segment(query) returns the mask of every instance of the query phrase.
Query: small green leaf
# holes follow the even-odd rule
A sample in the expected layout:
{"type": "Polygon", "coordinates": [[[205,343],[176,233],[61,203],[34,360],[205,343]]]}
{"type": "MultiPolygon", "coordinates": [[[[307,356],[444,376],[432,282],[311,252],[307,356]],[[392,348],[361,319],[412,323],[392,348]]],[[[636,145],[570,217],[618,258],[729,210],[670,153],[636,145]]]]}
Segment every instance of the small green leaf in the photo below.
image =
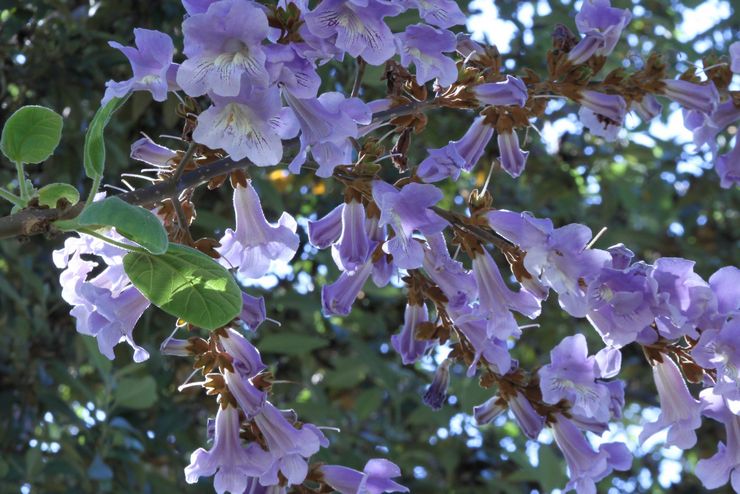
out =
{"type": "Polygon", "coordinates": [[[105,160],[106,152],[104,134],[104,130],[110,120],[112,114],[122,106],[126,101],[127,97],[122,98],[113,98],[105,105],[98,109],[89,126],[85,136],[84,149],[83,153],[84,157],[84,166],[87,176],[91,178],[102,176],[105,166],[105,160]]]}
{"type": "Polygon", "coordinates": [[[170,244],[166,253],[156,256],[145,253],[131,252],[124,257],[124,269],[134,285],[155,305],[174,316],[206,329],[215,329],[227,324],[240,313],[242,305],[241,291],[229,272],[208,256],[192,248],[177,244],[170,244]]]}
{"type": "Polygon", "coordinates": [[[0,140],[0,148],[5,156],[15,163],[28,163],[35,164],[45,161],[53,152],[60,142],[63,123],[62,117],[51,109],[40,106],[24,106],[15,112],[5,123],[0,140]]]}
{"type": "Polygon", "coordinates": [[[168,243],[167,233],[158,218],[151,212],[141,207],[129,204],[115,196],[90,204],[76,219],[77,224],[81,226],[108,226],[115,227],[118,233],[140,245],[153,254],[162,254],[167,251],[168,243]]]}
{"type": "Polygon", "coordinates": [[[260,340],[260,351],[278,353],[286,355],[300,355],[309,353],[314,350],[328,346],[329,342],[327,338],[320,337],[296,333],[270,333],[260,340]]]}
{"type": "Polygon", "coordinates": [[[145,409],[150,407],[155,403],[157,398],[156,389],[156,382],[152,376],[146,376],[142,378],[135,378],[133,377],[122,379],[118,382],[113,395],[116,406],[124,407],[134,409],[145,409]]]}
{"type": "Polygon", "coordinates": [[[58,200],[65,199],[72,205],[80,201],[80,195],[77,189],[70,184],[62,183],[54,183],[42,187],[38,192],[39,204],[53,208],[56,207],[58,200]]]}

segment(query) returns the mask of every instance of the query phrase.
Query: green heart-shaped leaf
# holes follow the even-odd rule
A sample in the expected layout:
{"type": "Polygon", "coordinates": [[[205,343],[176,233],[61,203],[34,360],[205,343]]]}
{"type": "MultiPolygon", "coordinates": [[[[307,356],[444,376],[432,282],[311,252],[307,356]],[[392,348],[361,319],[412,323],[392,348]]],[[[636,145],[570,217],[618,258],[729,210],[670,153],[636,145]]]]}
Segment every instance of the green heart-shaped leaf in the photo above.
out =
{"type": "Polygon", "coordinates": [[[24,106],[15,112],[5,123],[0,140],[0,148],[5,156],[15,163],[26,163],[35,164],[45,161],[53,152],[60,142],[63,125],[63,120],[60,115],[48,108],[40,106],[24,106]]]}

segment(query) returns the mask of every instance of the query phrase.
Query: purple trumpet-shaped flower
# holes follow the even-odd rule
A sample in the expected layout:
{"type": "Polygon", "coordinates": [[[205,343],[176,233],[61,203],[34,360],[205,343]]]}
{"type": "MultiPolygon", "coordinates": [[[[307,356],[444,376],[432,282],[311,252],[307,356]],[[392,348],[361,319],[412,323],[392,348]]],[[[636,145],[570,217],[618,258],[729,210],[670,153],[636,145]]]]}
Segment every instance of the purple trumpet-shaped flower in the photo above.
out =
{"type": "Polygon", "coordinates": [[[260,390],[253,385],[250,380],[241,376],[241,373],[235,373],[228,370],[223,371],[224,380],[229,391],[236,401],[238,405],[245,414],[248,420],[250,420],[260,413],[266,402],[266,393],[260,390]]]}
{"type": "Polygon", "coordinates": [[[249,330],[254,331],[266,320],[266,309],[264,297],[254,297],[242,291],[242,297],[243,303],[239,318],[247,327],[249,330]]]}
{"type": "Polygon", "coordinates": [[[479,84],[473,88],[473,92],[477,100],[482,104],[498,106],[506,106],[511,105],[523,107],[528,99],[528,91],[526,86],[521,79],[508,75],[505,80],[500,82],[479,84]]]}
{"type": "Polygon", "coordinates": [[[146,136],[132,143],[130,157],[133,159],[158,167],[169,167],[178,155],[174,150],[157,144],[146,136]]]}
{"type": "Polygon", "coordinates": [[[230,328],[226,328],[223,333],[219,333],[219,342],[225,352],[232,356],[234,369],[245,379],[252,378],[264,370],[266,366],[262,361],[258,350],[245,338],[237,331],[230,328]]]}
{"type": "Polygon", "coordinates": [[[654,96],[649,94],[645,94],[640,101],[636,100],[632,101],[629,109],[634,111],[645,121],[649,121],[662,113],[662,106],[654,96]]]}
{"type": "Polygon", "coordinates": [[[350,138],[357,138],[359,134],[358,124],[370,124],[372,119],[370,107],[358,98],[346,98],[339,92],[327,92],[316,98],[301,99],[287,91],[282,91],[287,103],[291,107],[300,126],[301,132],[300,140],[301,144],[300,150],[289,166],[291,173],[299,173],[308,156],[309,151],[319,166],[316,174],[321,177],[330,177],[336,166],[351,163],[353,150],[350,138]]]}
{"type": "Polygon", "coordinates": [[[675,101],[685,108],[691,110],[695,110],[703,113],[709,115],[715,110],[719,102],[719,94],[713,82],[706,84],[697,84],[682,80],[663,79],[664,87],[662,92],[667,97],[675,101]]]}
{"type": "Polygon", "coordinates": [[[489,335],[487,329],[487,321],[468,307],[462,307],[458,309],[448,306],[451,316],[460,332],[468,341],[475,351],[475,356],[467,371],[467,376],[472,377],[475,373],[479,361],[483,358],[497,373],[504,374],[510,370],[512,365],[512,360],[505,341],[489,335]]]}
{"type": "Polygon", "coordinates": [[[423,246],[413,238],[413,232],[418,231],[425,235],[429,235],[440,232],[449,224],[429,208],[441,200],[443,195],[441,191],[432,185],[409,183],[400,190],[385,182],[376,180],[372,184],[372,195],[381,213],[379,226],[389,225],[394,229],[395,236],[383,244],[383,251],[393,256],[394,262],[399,269],[414,269],[420,267],[423,262],[423,246]]]}
{"type": "Polygon", "coordinates": [[[318,249],[325,249],[338,241],[342,233],[342,222],[344,203],[338,206],[322,218],[308,221],[308,238],[310,243],[318,249]]]}
{"type": "Polygon", "coordinates": [[[730,67],[731,71],[737,74],[740,74],[740,41],[736,41],[730,45],[729,49],[730,59],[731,57],[730,67]]]}
{"type": "Polygon", "coordinates": [[[711,275],[708,281],[710,287],[717,299],[717,313],[723,316],[736,315],[740,308],[740,268],[733,266],[726,266],[719,269],[711,275]]]}
{"type": "Polygon", "coordinates": [[[592,134],[602,137],[609,141],[615,140],[619,129],[622,127],[627,108],[624,98],[618,95],[605,94],[590,90],[585,90],[580,93],[578,100],[582,106],[579,111],[579,116],[583,124],[589,129],[592,134]]]}
{"type": "Polygon", "coordinates": [[[539,436],[544,424],[544,418],[536,412],[527,398],[521,392],[517,391],[514,396],[507,398],[507,402],[511,411],[524,434],[531,439],[535,439],[539,436]]]}
{"type": "Polygon", "coordinates": [[[321,84],[321,79],[317,72],[315,63],[302,56],[294,43],[289,45],[279,44],[272,44],[265,47],[268,63],[267,67],[271,80],[283,87],[291,94],[299,98],[316,98],[321,84]]]}
{"type": "Polygon", "coordinates": [[[475,278],[471,272],[466,270],[460,262],[452,259],[449,253],[442,233],[426,235],[427,243],[424,250],[423,268],[431,279],[440,288],[447,298],[449,307],[458,309],[467,305],[478,297],[478,291],[475,278]]]}
{"type": "Polygon", "coordinates": [[[692,351],[692,355],[697,363],[706,369],[716,369],[717,375],[714,392],[725,399],[732,413],[740,414],[740,374],[738,370],[740,366],[740,318],[736,316],[725,322],[721,329],[709,329],[702,332],[698,342],[692,351]]]}
{"type": "Polygon", "coordinates": [[[214,149],[224,149],[235,160],[250,159],[256,166],[273,166],[281,161],[283,154],[282,140],[294,137],[299,129],[291,111],[280,106],[280,96],[276,87],[265,90],[257,89],[245,90],[236,97],[229,98],[212,95],[213,105],[198,116],[198,124],[193,133],[193,140],[214,149]]]}
{"type": "Polygon", "coordinates": [[[513,130],[499,133],[497,140],[499,145],[501,166],[512,178],[516,178],[521,175],[525,167],[529,152],[520,150],[519,141],[517,133],[513,130]]]}
{"type": "Polygon", "coordinates": [[[308,469],[306,459],[318,451],[326,441],[320,431],[309,424],[304,424],[302,428],[296,429],[283,415],[280,411],[269,402],[265,402],[261,412],[253,419],[263,436],[268,449],[274,460],[272,467],[261,475],[260,482],[264,485],[278,484],[277,475],[279,470],[291,484],[301,484],[307,475],[308,469]]]}
{"type": "Polygon", "coordinates": [[[523,264],[528,273],[545,285],[550,287],[558,293],[560,306],[573,317],[585,317],[587,312],[587,300],[585,288],[600,273],[603,266],[609,264],[610,256],[608,252],[596,249],[585,249],[591,238],[591,231],[588,227],[578,224],[571,224],[555,229],[549,219],[538,219],[527,213],[519,213],[503,210],[488,212],[489,225],[497,232],[520,247],[526,253],[523,264]]]}
{"type": "Polygon", "coordinates": [[[498,395],[495,395],[482,404],[474,407],[473,412],[477,425],[484,425],[491,422],[507,410],[509,407],[505,399],[504,399],[498,395]]]}
{"type": "Polygon", "coordinates": [[[182,3],[188,15],[192,16],[192,15],[204,13],[207,11],[211,4],[212,4],[219,0],[182,0],[182,3]]]}
{"type": "Polygon", "coordinates": [[[598,277],[590,283],[587,290],[588,304],[588,319],[600,335],[606,344],[618,347],[624,346],[634,341],[641,330],[653,323],[656,316],[653,311],[658,284],[651,277],[652,267],[640,262],[632,265],[626,270],[603,268],[598,277]]]}
{"type": "Polygon", "coordinates": [[[663,361],[653,364],[653,375],[658,393],[661,409],[661,413],[656,421],[645,424],[639,438],[641,443],[664,429],[668,429],[666,445],[671,446],[676,446],[682,449],[689,449],[695,445],[697,439],[695,431],[701,424],[701,407],[699,402],[692,397],[677,365],[667,356],[663,356],[663,361]]]}
{"type": "Polygon", "coordinates": [[[116,42],[109,42],[110,46],[119,50],[127,57],[132,67],[133,76],[130,80],[119,82],[109,80],[106,84],[106,90],[101,103],[103,106],[114,97],[123,97],[132,91],[149,91],[155,101],[161,102],[166,100],[168,91],[175,88],[172,82],[174,71],[177,70],[177,65],[172,63],[174,48],[173,42],[169,36],[158,31],[138,28],[134,30],[136,47],[128,47],[116,42]]]}
{"type": "Polygon", "coordinates": [[[598,55],[607,56],[612,52],[620,37],[623,30],[631,20],[631,13],[626,9],[612,8],[610,0],[585,0],[579,12],[576,16],[576,25],[580,33],[587,37],[594,34],[602,36],[602,43],[599,48],[594,52],[598,55]]]}
{"type": "Polygon", "coordinates": [[[532,319],[536,318],[540,312],[540,303],[533,295],[524,290],[515,292],[508,288],[496,264],[485,248],[482,252],[477,252],[472,261],[472,269],[479,292],[479,313],[487,320],[487,334],[503,340],[512,336],[519,336],[520,331],[511,310],[515,310],[532,319]]]}
{"type": "Polygon", "coordinates": [[[598,421],[605,422],[610,419],[610,391],[602,382],[596,381],[602,376],[596,360],[593,356],[588,357],[588,350],[585,338],[581,333],[564,338],[550,353],[551,363],[539,369],[540,383],[543,399],[546,403],[555,404],[564,399],[570,401],[574,413],[587,418],[592,418],[598,421]]]}
{"type": "Polygon", "coordinates": [[[466,20],[466,16],[460,9],[459,5],[453,0],[407,0],[406,3],[419,10],[420,17],[427,23],[446,29],[456,25],[465,24],[466,20]]]}
{"type": "Polygon", "coordinates": [[[253,443],[247,448],[243,447],[239,434],[240,427],[239,414],[238,410],[228,405],[219,407],[215,422],[215,435],[212,448],[208,450],[200,448],[192,453],[191,462],[185,469],[185,478],[188,483],[196,483],[200,477],[207,477],[215,474],[214,487],[217,493],[222,494],[227,491],[231,493],[243,493],[247,485],[247,477],[260,475],[270,466],[271,458],[269,454],[260,448],[257,443],[253,443]]]}
{"type": "Polygon", "coordinates": [[[580,40],[568,53],[567,60],[574,65],[579,65],[587,62],[588,60],[599,52],[602,51],[605,45],[605,36],[598,31],[594,30],[587,33],[585,37],[580,40]]]}
{"type": "Polygon", "coordinates": [[[195,348],[191,339],[177,339],[171,336],[163,341],[160,346],[160,354],[171,356],[179,356],[186,357],[196,355],[195,348]]]}
{"type": "Polygon", "coordinates": [[[458,77],[458,70],[454,61],[442,53],[455,52],[457,43],[455,34],[450,31],[439,29],[423,24],[415,24],[407,27],[405,31],[396,36],[397,47],[400,54],[401,64],[406,67],[413,63],[416,69],[416,80],[421,85],[436,78],[442,87],[447,87],[455,83],[458,77]]]}
{"type": "Polygon", "coordinates": [[[703,414],[723,424],[726,431],[726,443],[718,442],[718,452],[710,458],[699,460],[696,466],[695,473],[706,489],[713,489],[718,488],[730,482],[734,492],[740,492],[740,416],[728,409],[725,402],[720,394],[714,393],[712,389],[704,389],[700,395],[703,407],[703,414]]]}
{"type": "Polygon", "coordinates": [[[584,435],[572,421],[558,414],[552,426],[553,435],[567,462],[570,480],[565,487],[566,492],[572,489],[579,494],[596,494],[596,483],[610,474],[614,470],[624,471],[630,468],[632,461],[632,457],[626,445],[622,443],[602,443],[596,452],[584,435]]]}
{"type": "Polygon", "coordinates": [[[619,270],[623,270],[629,267],[631,262],[634,257],[634,253],[623,244],[619,243],[608,248],[607,250],[611,256],[611,268],[619,270]]]}
{"type": "Polygon", "coordinates": [[[736,137],[733,149],[727,153],[717,157],[715,163],[715,169],[721,180],[720,184],[722,188],[730,189],[731,188],[740,185],[740,138],[736,137]]]}
{"type": "Polygon", "coordinates": [[[396,15],[404,9],[395,2],[392,4],[377,0],[347,1],[343,0],[324,0],[312,11],[305,14],[304,18],[308,29],[314,36],[328,40],[334,38],[336,47],[346,52],[354,58],[361,57],[371,65],[381,65],[396,53],[392,32],[383,20],[384,17],[396,15]]]}
{"type": "Polygon", "coordinates": [[[267,273],[273,261],[288,262],[298,250],[299,238],[296,232],[297,224],[291,215],[284,212],[276,224],[268,223],[263,213],[259,197],[253,186],[248,181],[247,188],[237,185],[234,191],[234,206],[236,218],[236,231],[227,228],[224,237],[220,240],[221,246],[217,250],[221,256],[220,263],[226,267],[235,267],[240,275],[251,279],[259,278],[267,273]]]}
{"type": "MultiPolygon", "coordinates": [[[[82,235],[65,240],[64,248],[53,252],[53,263],[59,268],[64,268],[60,275],[60,283],[62,287],[62,298],[73,307],[70,313],[76,320],[76,328],[79,333],[95,337],[100,351],[109,359],[114,359],[114,347],[121,342],[126,341],[134,350],[134,361],[141,362],[149,358],[149,354],[145,349],[134,342],[132,332],[138,320],[151,303],[133,286],[123,270],[123,257],[126,252],[122,249],[112,246],[92,237],[82,235]],[[88,280],[89,275],[98,263],[82,259],[81,255],[94,255],[100,257],[107,266],[102,272],[88,280]]],[[[126,241],[112,230],[107,235],[114,240],[126,241]]]]}
{"type": "Polygon", "coordinates": [[[423,355],[429,344],[429,341],[419,340],[415,338],[415,332],[419,324],[429,321],[428,310],[425,304],[418,305],[410,303],[406,305],[404,316],[404,324],[400,333],[391,337],[392,346],[402,357],[403,364],[408,365],[414,363],[423,355]]]}
{"type": "Polygon", "coordinates": [[[336,465],[322,465],[319,469],[323,481],[341,494],[355,494],[359,493],[374,494],[397,492],[409,492],[409,489],[397,483],[391,479],[402,475],[399,467],[390,461],[383,459],[371,459],[366,464],[362,472],[347,467],[336,465]]]}
{"type": "Polygon", "coordinates": [[[183,22],[184,52],[188,59],[181,64],[177,74],[177,82],[187,94],[194,97],[209,93],[221,96],[235,97],[240,94],[242,86],[242,77],[245,76],[249,86],[267,87],[270,82],[265,64],[266,58],[261,43],[266,37],[269,29],[267,18],[263,10],[248,0],[221,0],[210,5],[206,12],[190,16],[183,22]]]}
{"type": "Polygon", "coordinates": [[[450,359],[445,359],[437,368],[432,383],[431,383],[423,396],[423,402],[428,406],[434,410],[439,410],[443,405],[447,399],[447,392],[450,380],[450,372],[449,368],[452,362],[450,359]]]}
{"type": "Polygon", "coordinates": [[[354,198],[344,205],[342,212],[342,227],[341,234],[335,246],[335,260],[340,268],[344,271],[352,273],[366,262],[370,249],[370,240],[366,231],[365,218],[366,218],[365,209],[361,202],[354,198]]]}
{"type": "Polygon", "coordinates": [[[463,137],[457,141],[451,141],[441,149],[429,149],[430,156],[421,162],[417,171],[418,176],[426,182],[435,182],[450,177],[456,181],[462,170],[469,171],[475,166],[482,156],[494,133],[494,128],[485,123],[485,117],[478,116],[463,137]]]}
{"type": "Polygon", "coordinates": [[[352,305],[362,289],[365,283],[373,272],[373,264],[370,258],[363,265],[351,273],[343,272],[335,282],[324,286],[321,293],[323,312],[325,316],[338,315],[347,316],[351,311],[352,305]]]}

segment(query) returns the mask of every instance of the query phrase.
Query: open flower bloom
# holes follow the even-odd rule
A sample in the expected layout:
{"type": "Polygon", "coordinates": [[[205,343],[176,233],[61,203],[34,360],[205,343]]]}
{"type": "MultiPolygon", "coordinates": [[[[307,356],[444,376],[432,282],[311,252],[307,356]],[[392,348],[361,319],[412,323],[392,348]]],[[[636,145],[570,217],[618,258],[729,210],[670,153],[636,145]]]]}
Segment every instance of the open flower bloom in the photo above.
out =
{"type": "Polygon", "coordinates": [[[449,254],[443,233],[437,233],[426,236],[427,243],[424,247],[424,254],[423,267],[426,273],[442,291],[448,299],[448,305],[454,308],[459,308],[467,305],[478,297],[477,283],[472,273],[464,268],[462,263],[453,259],[449,254]]]}
{"type": "Polygon", "coordinates": [[[610,391],[604,383],[597,381],[602,375],[596,360],[593,356],[588,356],[588,350],[585,338],[581,333],[564,338],[550,353],[551,363],[539,369],[540,385],[543,399],[546,403],[555,404],[564,399],[571,403],[573,412],[582,416],[604,422],[608,421],[610,417],[610,391]]]}
{"type": "Polygon", "coordinates": [[[149,91],[155,101],[162,102],[166,100],[168,91],[175,88],[173,83],[174,73],[177,69],[177,65],[172,63],[174,48],[173,42],[169,36],[159,31],[136,28],[134,31],[136,47],[128,47],[116,42],[109,42],[110,46],[119,50],[129,59],[133,72],[133,77],[129,80],[120,82],[110,81],[106,82],[106,91],[100,104],[104,105],[114,97],[123,97],[131,91],[149,91]]]}
{"type": "Polygon", "coordinates": [[[351,273],[344,271],[335,282],[324,286],[321,293],[323,312],[325,316],[336,315],[347,316],[351,311],[352,305],[362,289],[365,283],[373,272],[373,264],[371,259],[367,259],[365,263],[357,269],[351,273]]]}
{"type": "Polygon", "coordinates": [[[466,306],[456,308],[448,305],[447,308],[459,331],[468,341],[472,346],[475,352],[474,358],[467,370],[467,376],[471,377],[475,374],[479,360],[484,359],[497,373],[504,374],[510,370],[512,365],[512,360],[505,340],[500,339],[488,333],[488,321],[470,307],[466,306]]]}
{"type": "Polygon", "coordinates": [[[479,292],[479,313],[486,319],[488,335],[504,340],[512,336],[519,336],[520,331],[511,310],[515,310],[532,319],[536,318],[540,312],[540,303],[533,295],[524,290],[515,292],[508,288],[497,266],[488,252],[484,248],[483,252],[476,252],[472,262],[473,272],[479,292]]]}
{"type": "Polygon", "coordinates": [[[395,236],[383,244],[383,251],[392,255],[396,266],[403,269],[412,269],[420,267],[423,261],[423,246],[413,238],[413,232],[418,231],[426,235],[440,232],[449,224],[429,208],[441,200],[443,193],[434,186],[415,183],[410,183],[403,187],[400,191],[393,186],[383,181],[375,180],[372,184],[372,191],[373,197],[381,212],[379,226],[389,225],[394,229],[395,236]]]}
{"type": "Polygon", "coordinates": [[[611,7],[611,0],[585,0],[582,5],[580,10],[575,19],[579,32],[587,37],[597,35],[601,38],[600,46],[593,52],[598,55],[607,56],[613,51],[620,37],[623,30],[631,20],[631,14],[629,10],[611,7]]]}
{"type": "Polygon", "coordinates": [[[726,443],[718,442],[718,452],[710,458],[699,460],[696,465],[695,474],[701,481],[705,488],[710,489],[718,488],[730,482],[734,492],[740,492],[740,416],[729,410],[720,394],[716,393],[711,389],[705,389],[700,393],[703,409],[703,414],[724,424],[726,432],[726,443]]]}
{"type": "Polygon", "coordinates": [[[269,402],[265,402],[261,412],[253,419],[263,435],[267,447],[274,460],[270,469],[261,475],[260,481],[265,485],[278,484],[278,470],[283,474],[290,484],[301,484],[306,477],[308,470],[306,459],[318,451],[322,445],[326,445],[326,440],[317,428],[305,423],[302,428],[298,429],[286,419],[280,411],[269,402]]]}
{"type": "Polygon", "coordinates": [[[265,65],[266,56],[260,42],[266,38],[269,29],[266,15],[259,7],[247,0],[221,0],[210,5],[206,12],[190,16],[183,22],[184,52],[188,58],[181,65],[177,74],[177,82],[188,95],[195,97],[209,92],[216,95],[236,97],[241,91],[243,75],[250,86],[267,87],[270,81],[265,65]]]}
{"type": "Polygon", "coordinates": [[[602,137],[608,141],[612,141],[616,139],[619,130],[623,124],[627,109],[627,105],[623,97],[618,95],[605,94],[590,90],[585,90],[580,93],[578,100],[582,106],[579,110],[578,114],[581,121],[589,130],[592,134],[602,137]]]}
{"type": "Polygon", "coordinates": [[[227,405],[219,407],[215,422],[215,435],[212,447],[208,450],[200,448],[193,452],[191,456],[191,462],[185,469],[185,478],[188,483],[196,483],[200,477],[207,477],[215,474],[214,487],[217,493],[222,494],[227,491],[231,493],[243,493],[247,486],[247,477],[259,476],[270,466],[271,458],[270,454],[261,449],[257,443],[252,443],[247,449],[243,445],[239,436],[240,424],[238,410],[227,405]]]}
{"type": "Polygon", "coordinates": [[[415,332],[419,324],[429,321],[428,310],[425,304],[417,305],[407,304],[405,310],[403,327],[400,333],[392,336],[391,341],[393,347],[402,357],[403,364],[408,365],[414,363],[423,355],[429,344],[429,342],[415,338],[415,332]]]}
{"type": "Polygon", "coordinates": [[[462,170],[469,171],[475,166],[482,156],[494,133],[493,127],[485,123],[485,117],[479,115],[473,122],[471,126],[462,138],[457,141],[451,141],[445,146],[439,149],[428,149],[429,156],[419,164],[417,174],[426,182],[435,182],[449,177],[456,181],[462,170]]]}
{"type": "Polygon", "coordinates": [[[456,36],[451,31],[439,29],[423,24],[415,24],[407,27],[404,32],[395,36],[401,60],[401,64],[406,68],[413,63],[416,70],[416,81],[421,85],[436,78],[440,86],[447,87],[456,82],[458,75],[456,63],[442,53],[455,52],[457,43],[456,36]]]}
{"type": "Polygon", "coordinates": [[[611,474],[613,470],[625,471],[629,469],[632,463],[632,457],[626,445],[618,442],[602,443],[596,452],[584,435],[572,421],[558,414],[555,421],[551,426],[554,437],[567,462],[570,480],[566,486],[565,491],[574,490],[579,494],[596,494],[596,483],[611,474]]]}
{"type": "Polygon", "coordinates": [[[296,232],[297,224],[291,215],[284,212],[276,224],[268,223],[263,213],[259,197],[249,181],[247,187],[237,186],[234,191],[234,206],[236,218],[236,231],[227,228],[224,237],[220,240],[221,246],[216,249],[221,255],[220,263],[228,268],[237,268],[238,273],[247,278],[259,278],[267,273],[273,261],[288,262],[295,254],[299,245],[299,238],[296,232]]]}
{"type": "Polygon", "coordinates": [[[213,105],[198,116],[198,124],[193,133],[193,140],[214,149],[224,149],[234,161],[247,158],[258,166],[272,166],[278,164],[283,156],[282,140],[294,137],[298,131],[298,125],[290,109],[281,107],[279,91],[275,87],[265,90],[245,87],[237,97],[220,97],[212,94],[213,105]]]}
{"type": "Polygon", "coordinates": [[[717,379],[713,389],[715,393],[723,397],[732,413],[740,414],[740,374],[738,370],[740,366],[740,318],[736,316],[724,323],[721,329],[708,329],[703,331],[697,344],[692,350],[692,355],[697,363],[706,369],[717,369],[717,379]]]}
{"type": "Polygon", "coordinates": [[[343,0],[323,0],[315,9],[304,16],[307,28],[316,38],[335,39],[335,46],[355,58],[360,56],[371,65],[381,65],[394,55],[396,51],[392,32],[382,19],[387,16],[394,16],[405,9],[396,2],[385,2],[381,0],[347,1],[343,0]]]}
{"type": "Polygon", "coordinates": [[[295,42],[288,45],[280,44],[270,44],[265,47],[266,56],[268,61],[267,69],[270,74],[270,79],[278,85],[285,88],[289,93],[299,98],[316,98],[321,84],[321,79],[316,70],[316,65],[301,54],[295,42]]]}
{"type": "Polygon", "coordinates": [[[426,23],[440,27],[445,29],[456,25],[465,24],[467,18],[458,5],[454,0],[407,0],[406,3],[418,9],[421,17],[426,23]]]}
{"type": "Polygon", "coordinates": [[[695,445],[697,439],[695,430],[701,425],[701,407],[699,402],[692,397],[678,367],[668,356],[664,356],[662,362],[653,364],[653,374],[660,401],[661,413],[656,421],[645,424],[639,438],[641,443],[664,429],[668,429],[666,445],[670,446],[674,445],[682,449],[689,449],[695,445]]]}
{"type": "MultiPolygon", "coordinates": [[[[121,342],[127,342],[134,350],[133,361],[141,362],[149,358],[149,354],[145,349],[134,342],[132,332],[139,319],[150,303],[131,283],[123,270],[123,258],[125,251],[93,237],[82,234],[78,237],[71,237],[66,240],[63,248],[52,253],[54,264],[59,268],[64,268],[60,275],[60,282],[62,286],[62,298],[73,307],[70,313],[76,320],[76,330],[82,334],[95,337],[101,353],[111,360],[115,358],[114,347],[121,342]],[[94,255],[100,257],[107,267],[94,277],[88,280],[89,275],[98,264],[84,259],[81,255],[94,255]]],[[[116,240],[127,241],[111,229],[107,236],[116,240]]]]}
{"type": "Polygon", "coordinates": [[[375,494],[398,492],[409,492],[409,489],[397,483],[391,479],[402,475],[399,467],[390,461],[383,459],[371,459],[366,464],[362,472],[347,467],[336,465],[323,465],[319,468],[323,481],[342,494],[356,494],[360,493],[375,494]]]}

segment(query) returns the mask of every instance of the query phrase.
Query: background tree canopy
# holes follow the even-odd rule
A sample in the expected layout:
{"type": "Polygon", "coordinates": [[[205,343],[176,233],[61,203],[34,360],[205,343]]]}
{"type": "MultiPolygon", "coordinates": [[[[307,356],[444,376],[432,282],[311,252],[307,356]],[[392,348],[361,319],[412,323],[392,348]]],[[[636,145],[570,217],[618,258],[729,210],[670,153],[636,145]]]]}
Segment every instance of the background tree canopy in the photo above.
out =
{"type": "MultiPolygon", "coordinates": [[[[99,354],[93,339],[77,334],[51,261],[51,249],[60,247],[63,237],[0,242],[0,324],[3,339],[0,362],[0,492],[213,492],[210,482],[187,486],[182,472],[191,451],[204,444],[207,418],[215,413],[215,402],[196,388],[176,391],[192,371],[188,360],[158,355],[157,346],[172,331],[173,319],[157,309],[148,311],[136,327],[137,340],[150,350],[153,358],[142,364],[131,364],[129,348],[119,345],[114,363],[99,354]]],[[[265,323],[254,338],[279,382],[274,385],[275,403],[294,408],[305,421],[341,429],[327,434],[333,445],[316,459],[361,468],[368,457],[385,456],[400,464],[412,493],[548,492],[565,484],[565,464],[557,448],[527,440],[507,416],[488,426],[475,428],[471,409],[491,395],[454,367],[450,398],[440,411],[432,412],[419,399],[432,377],[432,356],[413,367],[404,367],[388,342],[403,321],[404,300],[397,285],[379,289],[368,286],[351,317],[324,319],[320,312],[320,286],[337,275],[328,253],[315,251],[300,228],[303,244],[290,270],[267,276],[249,292],[265,294],[269,317],[282,324],[265,323]]],[[[738,190],[723,190],[703,153],[686,144],[677,107],[667,105],[659,123],[632,125],[615,144],[582,133],[572,106],[552,105],[548,124],[538,124],[543,136],[529,132],[527,173],[515,181],[497,169],[489,185],[496,207],[529,211],[562,224],[576,222],[608,230],[598,243],[602,248],[622,241],[648,262],[665,255],[697,260],[696,272],[706,278],[720,266],[738,263],[738,190]]],[[[106,79],[127,79],[130,68],[123,55],[107,46],[109,39],[130,45],[133,27],[160,29],[178,40],[183,11],[179,1],[99,0],[0,0],[0,122],[25,103],[48,106],[65,116],[63,143],[46,165],[30,169],[36,184],[66,181],[85,191],[82,150],[84,132],[100,102],[106,79]]],[[[632,9],[633,19],[611,60],[637,68],[650,52],[660,52],[679,72],[709,53],[725,53],[740,29],[740,18],[727,1],[614,0],[614,6],[632,9]]],[[[642,417],[654,417],[657,397],[649,368],[640,352],[627,348],[623,373],[631,399],[621,426],[611,431],[639,451],[631,471],[607,478],[600,485],[600,492],[698,492],[702,485],[690,474],[698,458],[712,456],[722,435],[719,424],[705,420],[697,447],[686,455],[674,448],[639,450],[636,440],[642,417]]],[[[479,0],[459,3],[472,15],[470,27],[510,42],[500,48],[512,74],[526,66],[542,73],[553,27],[560,23],[572,27],[577,5],[570,1],[496,1],[479,0]]],[[[137,133],[179,135],[181,123],[173,96],[163,105],[152,105],[149,94],[136,93],[109,127],[107,184],[126,188],[120,174],[139,172],[127,155],[137,133]]],[[[341,199],[339,185],[269,169],[253,174],[270,221],[286,209],[301,220],[330,211],[341,199]]],[[[551,296],[538,321],[542,327],[527,333],[513,353],[525,368],[546,364],[549,350],[566,335],[583,332],[596,349],[601,341],[586,321],[566,317],[551,296]]],[[[230,190],[210,191],[200,188],[195,202],[202,205],[193,229],[197,237],[220,232],[233,224],[230,190]]],[[[426,147],[438,147],[460,137],[472,118],[469,114],[435,109],[424,138],[412,142],[412,157],[423,158],[426,147]]],[[[447,186],[447,198],[462,210],[471,190],[482,185],[497,151],[492,144],[475,173],[447,186]]],[[[349,60],[322,68],[325,87],[350,88],[355,68],[349,60]]],[[[384,94],[380,68],[368,68],[364,89],[369,98],[384,94]]],[[[4,160],[0,169],[2,186],[14,181],[13,165],[4,160]]],[[[393,20],[395,30],[411,19],[402,16],[393,20]]],[[[144,183],[135,177],[123,178],[134,186],[144,183]]]]}

